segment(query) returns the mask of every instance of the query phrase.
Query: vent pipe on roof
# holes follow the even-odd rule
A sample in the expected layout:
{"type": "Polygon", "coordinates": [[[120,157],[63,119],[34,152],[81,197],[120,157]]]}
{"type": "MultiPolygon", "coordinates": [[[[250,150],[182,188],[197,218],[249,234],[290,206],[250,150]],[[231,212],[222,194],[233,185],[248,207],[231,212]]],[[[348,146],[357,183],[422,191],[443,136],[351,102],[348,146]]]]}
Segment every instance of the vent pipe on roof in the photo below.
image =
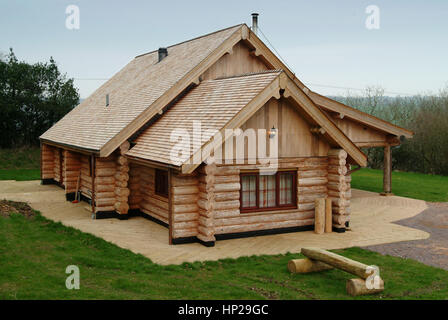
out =
{"type": "Polygon", "coordinates": [[[257,13],[252,13],[252,26],[251,28],[253,32],[257,35],[258,35],[258,18],[259,14],[257,13]]]}
{"type": "Polygon", "coordinates": [[[158,51],[158,62],[161,62],[164,58],[168,56],[168,52],[167,48],[159,48],[158,51]]]}

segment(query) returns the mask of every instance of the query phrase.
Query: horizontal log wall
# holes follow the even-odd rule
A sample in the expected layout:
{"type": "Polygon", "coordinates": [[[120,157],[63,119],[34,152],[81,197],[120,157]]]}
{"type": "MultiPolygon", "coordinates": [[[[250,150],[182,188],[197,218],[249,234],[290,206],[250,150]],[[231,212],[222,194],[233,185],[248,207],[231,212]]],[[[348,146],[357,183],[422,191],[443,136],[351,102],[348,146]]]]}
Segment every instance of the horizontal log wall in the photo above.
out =
{"type": "Polygon", "coordinates": [[[80,154],[81,173],[80,184],[80,190],[83,195],[91,199],[92,195],[92,180],[91,163],[90,165],[91,160],[90,156],[82,154],[81,156],[80,154]]]}
{"type": "Polygon", "coordinates": [[[72,193],[76,192],[77,183],[79,175],[80,175],[81,167],[80,154],[66,150],[63,150],[63,178],[65,189],[66,194],[68,193],[72,193]]]}
{"type": "Polygon", "coordinates": [[[54,179],[55,174],[54,169],[54,148],[48,145],[42,143],[41,148],[41,178],[44,179],[54,179]]]}
{"type": "Polygon", "coordinates": [[[171,188],[172,210],[173,212],[171,221],[172,225],[171,229],[173,239],[180,238],[190,237],[198,235],[198,216],[199,218],[198,207],[199,192],[198,185],[198,178],[196,175],[190,176],[183,176],[172,172],[170,188],[171,188]]]}
{"type": "Polygon", "coordinates": [[[110,212],[115,211],[115,175],[117,170],[116,165],[117,158],[116,154],[112,154],[112,155],[106,158],[96,158],[95,165],[94,193],[95,203],[95,212],[110,212]]]}
{"type": "Polygon", "coordinates": [[[327,170],[328,164],[328,160],[325,156],[324,158],[315,157],[303,159],[298,163],[298,182],[297,184],[298,188],[297,192],[298,210],[300,212],[305,212],[307,215],[315,210],[315,199],[320,198],[326,198],[327,194],[328,174],[327,170]]]}
{"type": "Polygon", "coordinates": [[[156,195],[155,194],[154,184],[155,178],[155,169],[148,167],[141,167],[140,180],[140,190],[142,198],[140,205],[140,211],[149,215],[169,225],[169,218],[168,214],[169,210],[168,202],[168,198],[156,195]]]}
{"type": "MultiPolygon", "coordinates": [[[[213,228],[210,232],[211,221],[204,216],[205,210],[204,205],[199,204],[199,233],[203,225],[209,227],[202,229],[208,233],[219,234],[237,233],[261,230],[277,229],[291,227],[308,226],[314,224],[314,198],[327,196],[327,169],[328,161],[326,157],[315,157],[311,158],[296,158],[280,159],[278,165],[280,169],[297,170],[298,181],[297,186],[298,190],[297,195],[298,209],[251,213],[240,213],[240,171],[245,170],[258,170],[257,165],[218,165],[214,174],[213,197],[207,192],[203,175],[199,177],[199,185],[200,199],[204,199],[207,194],[213,199],[213,210],[213,228]]],[[[203,174],[204,167],[200,167],[199,172],[203,174]]]]}
{"type": "Polygon", "coordinates": [[[346,162],[347,154],[343,149],[333,149],[329,151],[328,181],[328,194],[332,200],[333,222],[333,226],[337,228],[344,228],[346,222],[350,220],[350,209],[351,189],[350,185],[351,177],[346,175],[348,170],[346,162]]]}

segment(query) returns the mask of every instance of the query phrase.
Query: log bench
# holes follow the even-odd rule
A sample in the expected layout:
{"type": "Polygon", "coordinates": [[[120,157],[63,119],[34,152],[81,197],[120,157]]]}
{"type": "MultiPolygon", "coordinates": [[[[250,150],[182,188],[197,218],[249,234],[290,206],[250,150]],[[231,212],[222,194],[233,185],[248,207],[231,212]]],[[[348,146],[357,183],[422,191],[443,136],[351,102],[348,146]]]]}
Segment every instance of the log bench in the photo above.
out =
{"type": "Polygon", "coordinates": [[[347,280],[346,289],[348,294],[353,296],[375,294],[384,291],[384,281],[377,275],[372,267],[359,262],[319,248],[302,248],[300,252],[308,258],[302,259],[290,260],[288,263],[288,270],[292,273],[308,273],[329,270],[335,268],[339,269],[359,277],[359,278],[347,280]]]}

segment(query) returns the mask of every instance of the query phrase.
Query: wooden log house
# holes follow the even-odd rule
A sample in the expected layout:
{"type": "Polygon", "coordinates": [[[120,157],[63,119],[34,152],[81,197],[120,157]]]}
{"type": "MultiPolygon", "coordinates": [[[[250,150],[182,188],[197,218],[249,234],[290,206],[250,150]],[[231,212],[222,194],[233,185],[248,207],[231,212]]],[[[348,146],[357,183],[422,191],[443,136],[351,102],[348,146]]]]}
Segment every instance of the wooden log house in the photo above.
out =
{"type": "MultiPolygon", "coordinates": [[[[368,160],[360,148],[385,147],[385,192],[390,194],[391,146],[399,145],[401,137],[413,137],[411,132],[315,93],[305,86],[258,37],[255,29],[242,24],[138,56],[41,136],[41,179],[44,184],[55,183],[64,188],[67,200],[74,199],[79,175],[82,199],[90,203],[94,219],[113,218],[126,219],[137,215],[146,217],[167,227],[167,237],[171,244],[198,241],[207,246],[214,245],[216,240],[238,237],[313,229],[315,198],[331,198],[333,231],[344,232],[350,221],[350,165],[365,167],[368,160]],[[171,152],[178,142],[172,140],[171,133],[179,128],[194,136],[193,121],[200,121],[203,129],[224,133],[224,129],[265,129],[278,135],[278,169],[275,174],[260,174],[265,166],[260,160],[250,163],[248,156],[221,163],[209,163],[191,161],[205,148],[210,147],[211,135],[204,134],[195,140],[183,162],[173,161],[171,152]]],[[[249,140],[244,140],[246,151],[249,140]]]]}

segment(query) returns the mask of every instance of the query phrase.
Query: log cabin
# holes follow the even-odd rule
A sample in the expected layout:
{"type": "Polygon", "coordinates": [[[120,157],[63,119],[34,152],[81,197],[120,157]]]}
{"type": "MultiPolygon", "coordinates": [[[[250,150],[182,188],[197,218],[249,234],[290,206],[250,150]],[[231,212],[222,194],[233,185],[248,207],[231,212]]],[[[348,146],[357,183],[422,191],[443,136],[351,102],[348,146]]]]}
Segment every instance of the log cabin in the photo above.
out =
{"type": "Polygon", "coordinates": [[[360,148],[383,147],[385,152],[384,193],[391,194],[391,147],[399,145],[402,137],[411,138],[414,133],[313,92],[257,37],[256,14],[253,27],[241,24],[174,45],[137,56],[126,66],[41,136],[41,178],[43,184],[56,184],[63,188],[67,200],[73,200],[78,193],[87,203],[94,219],[112,218],[125,219],[142,216],[166,227],[169,244],[198,242],[211,247],[217,240],[277,233],[295,232],[314,228],[315,198],[331,198],[332,224],[334,232],[344,232],[350,221],[351,166],[365,167],[368,159],[360,148]],[[267,144],[265,152],[255,157],[249,155],[251,146],[267,144]],[[266,170],[268,153],[275,154],[275,170],[266,170]],[[225,161],[218,161],[216,146],[222,146],[225,161]],[[268,133],[251,141],[251,130],[268,133]],[[202,130],[198,135],[194,127],[198,122],[202,130]],[[185,139],[173,133],[181,130],[185,139]],[[224,136],[223,140],[215,139],[218,133],[224,136]],[[239,148],[234,140],[241,136],[239,148]],[[203,157],[205,149],[211,151],[203,157]]]}

